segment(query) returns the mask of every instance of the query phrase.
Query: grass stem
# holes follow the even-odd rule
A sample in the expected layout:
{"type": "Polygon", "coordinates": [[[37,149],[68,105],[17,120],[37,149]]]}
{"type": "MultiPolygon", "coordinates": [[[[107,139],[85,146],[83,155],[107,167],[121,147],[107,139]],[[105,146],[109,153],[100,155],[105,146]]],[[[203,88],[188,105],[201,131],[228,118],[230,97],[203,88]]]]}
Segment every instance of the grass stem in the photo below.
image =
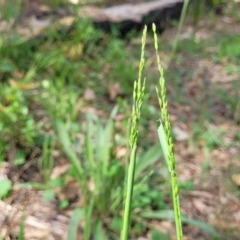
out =
{"type": "Polygon", "coordinates": [[[171,130],[170,119],[168,111],[168,104],[166,96],[166,88],[164,76],[164,71],[162,67],[160,62],[160,58],[158,54],[158,44],[155,24],[153,24],[154,40],[158,68],[160,75],[159,81],[160,91],[156,88],[157,93],[161,110],[160,125],[158,129],[158,133],[160,141],[169,170],[171,175],[172,197],[174,207],[174,211],[176,230],[178,240],[183,240],[182,227],[181,216],[179,198],[177,176],[175,166],[176,163],[174,153],[174,147],[172,138],[171,134],[171,130]]]}
{"type": "Polygon", "coordinates": [[[134,182],[135,171],[136,159],[137,144],[138,136],[138,125],[140,120],[141,110],[142,105],[144,96],[145,86],[145,78],[142,82],[142,75],[144,67],[145,59],[144,55],[145,53],[145,48],[147,28],[146,25],[143,32],[142,41],[141,57],[140,61],[139,68],[138,80],[134,82],[133,99],[132,119],[132,123],[129,140],[131,151],[130,161],[128,169],[127,182],[127,188],[126,192],[125,205],[123,221],[123,226],[121,236],[121,240],[128,240],[130,222],[131,210],[131,206],[133,190],[134,182]]]}
{"type": "Polygon", "coordinates": [[[170,59],[168,65],[169,67],[171,63],[171,62],[173,59],[176,53],[179,41],[180,35],[182,31],[183,26],[185,18],[186,18],[187,9],[189,4],[189,0],[184,0],[183,8],[181,13],[180,20],[178,25],[176,37],[175,37],[173,45],[171,54],[170,55],[170,59]]]}

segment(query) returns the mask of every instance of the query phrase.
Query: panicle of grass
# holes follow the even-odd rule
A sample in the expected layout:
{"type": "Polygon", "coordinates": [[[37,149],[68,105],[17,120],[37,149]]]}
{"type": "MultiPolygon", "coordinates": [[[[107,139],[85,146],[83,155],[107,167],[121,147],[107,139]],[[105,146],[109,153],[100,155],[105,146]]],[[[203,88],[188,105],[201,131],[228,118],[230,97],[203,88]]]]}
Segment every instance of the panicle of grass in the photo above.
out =
{"type": "Polygon", "coordinates": [[[175,220],[176,229],[177,235],[178,240],[183,240],[182,230],[182,226],[180,208],[177,177],[175,166],[175,162],[174,149],[173,141],[171,135],[171,128],[168,110],[168,105],[166,95],[166,88],[164,76],[164,71],[161,65],[160,58],[158,54],[158,44],[155,24],[153,24],[154,42],[158,67],[160,75],[159,82],[160,89],[160,93],[156,86],[156,91],[158,96],[160,108],[161,108],[161,112],[160,125],[158,130],[160,141],[162,146],[167,163],[171,176],[172,195],[174,208],[175,220]]]}
{"type": "Polygon", "coordinates": [[[146,79],[142,80],[142,75],[144,67],[145,61],[145,56],[144,58],[145,50],[146,37],[147,29],[146,25],[143,31],[142,42],[141,57],[140,61],[139,68],[138,80],[134,82],[133,98],[132,119],[132,123],[130,133],[129,142],[131,150],[130,163],[129,162],[127,181],[127,187],[126,192],[125,205],[123,221],[123,226],[121,236],[121,240],[127,240],[128,238],[129,227],[130,225],[131,205],[132,197],[134,181],[136,158],[137,143],[138,135],[138,126],[140,118],[142,105],[144,96],[145,87],[145,83],[146,79]]]}

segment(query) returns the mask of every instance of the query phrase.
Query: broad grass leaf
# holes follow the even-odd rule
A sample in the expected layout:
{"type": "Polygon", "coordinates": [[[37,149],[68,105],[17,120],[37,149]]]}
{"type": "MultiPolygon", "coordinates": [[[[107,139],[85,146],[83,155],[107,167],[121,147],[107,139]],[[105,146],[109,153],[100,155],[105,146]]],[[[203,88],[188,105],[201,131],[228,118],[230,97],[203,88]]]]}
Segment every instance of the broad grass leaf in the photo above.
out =
{"type": "Polygon", "coordinates": [[[118,107],[116,106],[113,110],[105,126],[102,122],[96,115],[89,113],[87,115],[87,122],[86,137],[85,142],[86,156],[89,168],[89,172],[91,176],[95,186],[97,192],[103,192],[102,183],[106,183],[106,177],[108,176],[109,168],[109,163],[111,155],[111,151],[113,143],[114,131],[114,120],[113,120],[117,113],[118,107]]]}
{"type": "Polygon", "coordinates": [[[46,190],[44,193],[43,197],[44,201],[49,203],[53,200],[55,196],[55,192],[54,191],[50,189],[51,190],[46,190]]]}
{"type": "Polygon", "coordinates": [[[84,236],[84,240],[86,240],[90,239],[91,232],[92,226],[92,219],[94,204],[94,198],[91,198],[89,205],[86,207],[85,208],[85,219],[84,236]]]}
{"type": "Polygon", "coordinates": [[[101,131],[103,131],[101,135],[102,136],[98,135],[98,138],[101,139],[101,149],[99,149],[100,155],[101,156],[99,156],[102,162],[103,172],[104,176],[106,176],[107,175],[109,162],[110,157],[110,153],[112,146],[112,140],[114,132],[114,119],[116,115],[118,110],[118,106],[115,106],[113,109],[109,118],[104,129],[101,131]]]}
{"type": "Polygon", "coordinates": [[[69,158],[69,159],[73,165],[76,171],[77,177],[77,179],[84,178],[85,178],[85,176],[79,160],[77,156],[72,149],[71,144],[72,146],[71,141],[69,135],[65,126],[63,122],[58,119],[56,119],[55,122],[56,129],[61,143],[65,152],[69,158]]]}
{"type": "Polygon", "coordinates": [[[155,230],[151,232],[151,240],[160,240],[158,239],[165,240],[171,240],[170,237],[170,235],[169,234],[165,234],[155,230]]]}
{"type": "Polygon", "coordinates": [[[95,223],[94,236],[94,240],[108,240],[108,239],[103,229],[103,225],[101,221],[102,220],[97,220],[95,223]]]}
{"type": "Polygon", "coordinates": [[[7,72],[14,72],[16,68],[16,66],[9,60],[3,59],[2,61],[1,59],[0,70],[0,71],[4,73],[7,72]]]}
{"type": "MultiPolygon", "coordinates": [[[[221,234],[214,228],[208,224],[202,221],[192,219],[182,215],[181,218],[183,223],[188,224],[195,226],[204,231],[207,233],[208,233],[215,237],[221,237],[221,234]]],[[[168,220],[170,220],[174,221],[175,218],[173,210],[162,210],[158,211],[150,211],[141,213],[141,217],[148,219],[168,220]]]]}
{"type": "Polygon", "coordinates": [[[157,162],[157,159],[158,161],[162,154],[162,153],[160,149],[160,145],[158,144],[150,148],[147,152],[140,156],[138,154],[137,158],[135,172],[135,179],[147,168],[157,162]]]}
{"type": "Polygon", "coordinates": [[[14,165],[21,165],[25,163],[26,159],[26,152],[22,150],[18,150],[16,154],[16,156],[14,160],[14,165]]]}
{"type": "Polygon", "coordinates": [[[19,233],[18,240],[24,240],[25,238],[25,224],[24,226],[25,221],[24,223],[24,218],[22,218],[20,224],[20,229],[19,233]]]}
{"type": "Polygon", "coordinates": [[[218,48],[219,56],[222,58],[227,57],[231,59],[236,58],[240,59],[240,51],[239,46],[240,36],[238,35],[229,35],[226,37],[221,39],[219,43],[218,48]]]}
{"type": "Polygon", "coordinates": [[[94,161],[94,144],[92,140],[92,138],[95,128],[92,121],[93,121],[93,115],[92,115],[88,113],[86,117],[87,123],[86,133],[85,144],[86,155],[87,159],[92,166],[93,169],[94,161]]]}
{"type": "Polygon", "coordinates": [[[22,183],[15,185],[16,190],[17,189],[28,188],[34,188],[40,190],[48,190],[49,188],[50,187],[45,184],[43,184],[35,182],[25,182],[27,183],[22,183]]]}
{"type": "Polygon", "coordinates": [[[63,178],[59,177],[58,178],[51,180],[46,184],[50,187],[48,188],[54,188],[63,187],[64,185],[64,183],[63,178]]]}
{"type": "Polygon", "coordinates": [[[65,126],[63,122],[58,119],[54,121],[56,122],[55,123],[58,135],[62,144],[62,147],[63,145],[65,151],[67,152],[69,151],[71,146],[71,142],[65,126]]]}
{"type": "Polygon", "coordinates": [[[7,196],[9,192],[12,188],[12,184],[11,180],[7,179],[4,179],[0,181],[0,199],[7,196]]]}
{"type": "Polygon", "coordinates": [[[161,122],[159,127],[158,128],[158,134],[161,146],[163,151],[164,157],[166,161],[169,171],[171,171],[170,167],[169,166],[169,158],[168,160],[169,156],[168,143],[167,138],[162,122],[161,122]]]}
{"type": "Polygon", "coordinates": [[[83,218],[84,220],[84,209],[82,209],[78,208],[74,210],[71,216],[68,228],[68,235],[67,239],[70,240],[76,240],[78,239],[77,235],[79,223],[83,218]]]}
{"type": "Polygon", "coordinates": [[[214,228],[208,224],[202,221],[197,220],[189,218],[185,216],[182,216],[182,222],[188,224],[195,226],[212,235],[215,237],[221,237],[221,234],[214,228]]]}

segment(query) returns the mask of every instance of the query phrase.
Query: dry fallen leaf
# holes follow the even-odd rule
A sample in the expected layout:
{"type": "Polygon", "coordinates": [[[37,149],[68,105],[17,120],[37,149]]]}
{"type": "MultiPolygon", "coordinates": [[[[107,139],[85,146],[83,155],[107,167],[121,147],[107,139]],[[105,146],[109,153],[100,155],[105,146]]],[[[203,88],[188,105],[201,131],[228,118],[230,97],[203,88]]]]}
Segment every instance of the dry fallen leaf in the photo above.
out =
{"type": "Polygon", "coordinates": [[[206,214],[208,215],[214,211],[214,208],[210,206],[209,206],[205,203],[203,199],[199,198],[195,198],[192,203],[193,203],[193,205],[197,210],[198,212],[202,214],[206,214]]]}
{"type": "Polygon", "coordinates": [[[233,218],[237,221],[235,222],[240,222],[240,211],[238,211],[234,213],[233,216],[233,218]]]}
{"type": "Polygon", "coordinates": [[[0,234],[0,238],[3,239],[8,235],[8,230],[7,226],[2,226],[2,223],[1,225],[0,234]]]}
{"type": "Polygon", "coordinates": [[[16,81],[12,79],[10,79],[10,82],[9,80],[11,86],[20,90],[32,90],[37,88],[38,86],[39,88],[39,83],[25,83],[16,81]]]}
{"type": "Polygon", "coordinates": [[[164,221],[151,221],[151,224],[154,228],[155,229],[160,232],[166,234],[171,234],[172,229],[174,229],[173,227],[173,223],[170,221],[166,221],[162,220],[164,221]]]}
{"type": "Polygon", "coordinates": [[[65,197],[64,199],[66,199],[70,201],[74,199],[78,196],[79,192],[79,186],[77,182],[73,181],[72,181],[68,183],[66,187],[65,187],[63,191],[64,191],[63,193],[65,197]]]}
{"type": "Polygon", "coordinates": [[[196,190],[189,192],[189,196],[190,195],[194,197],[199,197],[200,195],[203,199],[204,198],[209,200],[207,201],[212,200],[214,199],[214,194],[210,193],[206,191],[196,190]]]}
{"type": "Polygon", "coordinates": [[[62,18],[56,23],[58,23],[64,26],[68,26],[67,27],[72,25],[75,19],[73,16],[70,16],[62,18]]]}
{"type": "Polygon", "coordinates": [[[78,43],[78,44],[70,46],[64,46],[63,51],[64,53],[69,59],[74,61],[79,60],[80,56],[81,57],[83,50],[84,47],[82,43],[78,43]]]}
{"type": "Polygon", "coordinates": [[[240,174],[233,174],[231,177],[233,182],[238,186],[240,186],[240,174]]]}
{"type": "Polygon", "coordinates": [[[230,222],[227,220],[222,219],[218,218],[216,218],[214,219],[209,221],[209,222],[212,226],[222,230],[227,230],[229,231],[230,229],[234,230],[238,230],[239,228],[239,223],[235,222],[230,222]]]}
{"type": "Polygon", "coordinates": [[[179,141],[184,141],[188,139],[188,133],[183,130],[177,126],[175,126],[174,128],[173,126],[173,131],[176,135],[176,140],[179,141]]]}
{"type": "Polygon", "coordinates": [[[110,83],[108,86],[109,96],[111,101],[112,101],[116,100],[117,96],[122,93],[122,90],[119,84],[120,83],[110,83]]]}
{"type": "Polygon", "coordinates": [[[53,170],[51,174],[51,178],[50,176],[51,179],[55,179],[65,174],[65,172],[66,174],[69,168],[70,168],[70,164],[66,163],[68,164],[65,164],[61,166],[56,166],[53,170]]]}
{"type": "Polygon", "coordinates": [[[127,148],[122,146],[118,146],[117,148],[116,146],[116,155],[117,159],[121,159],[123,157],[127,155],[127,151],[128,149],[127,148]]]}
{"type": "Polygon", "coordinates": [[[93,90],[94,89],[88,88],[87,88],[84,93],[83,99],[86,101],[94,101],[96,98],[95,94],[93,90]]]}
{"type": "Polygon", "coordinates": [[[48,230],[43,230],[30,227],[29,227],[24,231],[26,232],[25,235],[25,239],[49,239],[49,238],[51,234],[48,230]]]}

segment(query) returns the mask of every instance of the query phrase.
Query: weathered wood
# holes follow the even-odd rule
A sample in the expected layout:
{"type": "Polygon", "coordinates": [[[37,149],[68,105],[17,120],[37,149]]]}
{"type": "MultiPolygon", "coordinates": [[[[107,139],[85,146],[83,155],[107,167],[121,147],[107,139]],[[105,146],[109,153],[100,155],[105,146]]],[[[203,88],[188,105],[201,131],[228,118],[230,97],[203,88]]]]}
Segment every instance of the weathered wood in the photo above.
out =
{"type": "Polygon", "coordinates": [[[125,4],[109,7],[104,9],[87,7],[85,8],[80,9],[79,13],[81,17],[82,16],[88,17],[88,13],[90,18],[92,18],[94,22],[98,22],[107,21],[111,22],[134,21],[139,23],[139,22],[143,21],[143,18],[147,16],[150,13],[154,11],[163,10],[167,8],[174,8],[179,3],[183,3],[183,0],[155,0],[155,1],[139,3],[137,4],[125,4]]]}
{"type": "MultiPolygon", "coordinates": [[[[122,36],[125,36],[129,31],[141,29],[143,25],[150,25],[154,22],[156,23],[158,30],[164,30],[167,20],[179,18],[183,4],[183,0],[156,0],[154,1],[137,3],[133,4],[125,4],[104,8],[100,8],[92,6],[81,7],[78,13],[80,18],[92,20],[95,26],[106,31],[111,31],[112,28],[117,28],[122,36]]],[[[38,38],[40,36],[44,36],[44,29],[52,26],[58,29],[71,29],[72,25],[75,21],[75,17],[73,13],[69,12],[69,9],[61,9],[60,14],[59,11],[44,10],[41,12],[40,6],[37,13],[31,11],[31,14],[23,15],[20,22],[15,28],[15,32],[27,40],[38,38]]],[[[1,30],[1,23],[0,28],[1,30]]]]}
{"type": "Polygon", "coordinates": [[[159,30],[163,29],[167,19],[174,19],[179,18],[182,8],[183,4],[183,0],[155,0],[155,1],[139,3],[135,4],[124,4],[103,9],[98,8],[94,7],[83,7],[79,12],[80,17],[88,18],[92,19],[96,27],[99,27],[105,30],[109,31],[113,26],[117,26],[121,33],[124,35],[129,31],[133,29],[138,30],[141,26],[145,25],[149,25],[155,22],[159,30]]]}

